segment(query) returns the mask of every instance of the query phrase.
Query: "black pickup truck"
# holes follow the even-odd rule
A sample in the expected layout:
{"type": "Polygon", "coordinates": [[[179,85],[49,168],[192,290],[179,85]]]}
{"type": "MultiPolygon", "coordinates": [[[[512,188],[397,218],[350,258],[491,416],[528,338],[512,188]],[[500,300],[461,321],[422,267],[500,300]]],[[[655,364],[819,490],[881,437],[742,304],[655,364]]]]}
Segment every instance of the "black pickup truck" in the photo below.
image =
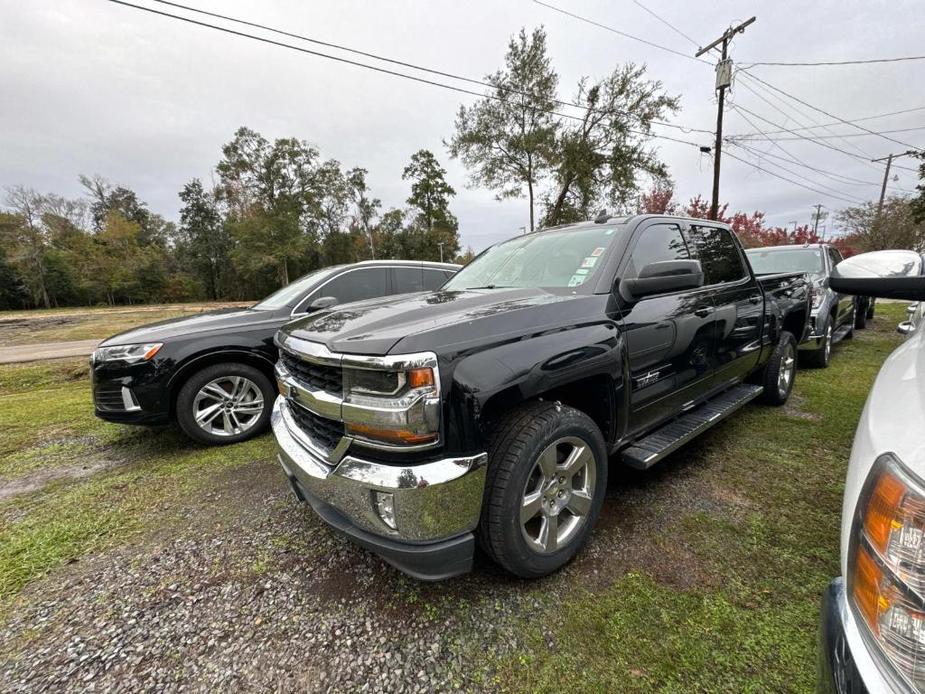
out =
{"type": "Polygon", "coordinates": [[[597,520],[605,495],[609,460],[643,470],[757,397],[774,406],[786,402],[793,386],[796,348],[807,328],[811,297],[805,275],[794,273],[756,277],[729,226],[695,219],[645,215],[605,218],[522,235],[489,248],[434,293],[342,305],[285,325],[276,335],[281,357],[275,369],[280,393],[271,416],[281,464],[298,498],[308,502],[324,521],[408,574],[433,581],[470,570],[476,543],[499,564],[521,577],[539,577],[554,571],[574,557],[597,520]]]}

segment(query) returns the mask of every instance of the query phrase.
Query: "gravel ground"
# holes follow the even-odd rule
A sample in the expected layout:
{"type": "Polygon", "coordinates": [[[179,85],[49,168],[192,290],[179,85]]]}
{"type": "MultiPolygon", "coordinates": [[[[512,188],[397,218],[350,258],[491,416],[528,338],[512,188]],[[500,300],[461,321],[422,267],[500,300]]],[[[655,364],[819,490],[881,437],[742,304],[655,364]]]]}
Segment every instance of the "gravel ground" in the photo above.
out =
{"type": "Polygon", "coordinates": [[[692,553],[682,546],[657,547],[651,543],[679,509],[735,512],[736,499],[715,499],[696,473],[698,465],[685,457],[643,474],[615,472],[599,527],[577,561],[553,577],[530,583],[512,579],[482,558],[472,574],[439,584],[423,584],[408,578],[328,530],[307,507],[296,502],[275,463],[260,461],[222,472],[209,494],[191,499],[181,513],[142,541],[78,561],[29,586],[6,613],[0,631],[0,690],[20,692],[142,690],[173,691],[255,690],[278,691],[443,691],[492,689],[490,662],[517,648],[521,623],[553,618],[566,592],[579,585],[590,590],[606,585],[637,567],[681,588],[719,579],[703,575],[692,553]]]}

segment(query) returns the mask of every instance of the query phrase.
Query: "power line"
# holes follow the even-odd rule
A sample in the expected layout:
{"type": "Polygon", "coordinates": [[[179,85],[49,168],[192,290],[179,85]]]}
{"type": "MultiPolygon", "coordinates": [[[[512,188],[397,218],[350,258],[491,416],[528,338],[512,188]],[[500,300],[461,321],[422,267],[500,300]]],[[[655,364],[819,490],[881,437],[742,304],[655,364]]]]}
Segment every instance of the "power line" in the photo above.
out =
{"type": "MultiPolygon", "coordinates": [[[[891,112],[858,118],[850,119],[851,123],[866,121],[914,112],[925,110],[925,106],[921,106],[912,108],[891,112]]],[[[819,125],[809,126],[798,128],[794,128],[794,130],[810,130],[826,126],[841,125],[844,121],[832,121],[819,125]]],[[[769,130],[765,134],[774,134],[788,132],[785,130],[769,130]]]]}
{"type": "Polygon", "coordinates": [[[632,35],[591,19],[582,16],[539,0],[533,0],[533,2],[547,8],[580,21],[597,27],[629,39],[634,40],[654,48],[682,57],[709,65],[714,63],[691,56],[680,51],[661,45],[640,37],[632,35]]]}
{"type": "Polygon", "coordinates": [[[790,67],[799,66],[837,66],[866,64],[887,63],[910,61],[925,60],[925,56],[908,56],[902,57],[833,61],[805,62],[786,62],[778,61],[756,62],[748,63],[748,67],[761,66],[786,66],[790,67]]]}
{"type": "MultiPolygon", "coordinates": [[[[388,57],[339,44],[310,37],[251,21],[201,9],[168,0],[150,0],[153,2],[183,10],[251,27],[307,42],[388,63],[464,82],[494,89],[501,89],[486,81],[388,57]]],[[[653,124],[682,130],[686,132],[700,132],[712,135],[712,131],[697,129],[660,121],[652,120],[653,124]]],[[[595,109],[553,98],[553,103],[567,107],[571,107],[590,112],[599,112],[595,109]]],[[[504,87],[509,92],[530,98],[536,98],[536,95],[509,87],[504,87]]],[[[629,115],[626,111],[621,113],[629,115]]]]}
{"type": "MultiPolygon", "coordinates": [[[[759,137],[757,133],[747,133],[738,135],[731,135],[728,137],[757,141],[764,140],[787,141],[803,139],[799,137],[759,137]]],[[[869,137],[869,133],[851,133],[849,134],[813,135],[813,139],[831,139],[848,138],[869,137]]],[[[880,131],[876,134],[891,134],[925,130],[925,126],[917,126],[915,127],[880,131]]]]}
{"type": "Polygon", "coordinates": [[[779,124],[755,113],[744,107],[738,104],[735,104],[731,107],[741,112],[744,112],[774,127],[781,128],[785,131],[798,136],[801,139],[854,158],[869,163],[869,161],[862,156],[839,148],[825,142],[801,135],[795,131],[785,128],[779,124]]]}
{"type": "MultiPolygon", "coordinates": [[[[791,174],[827,189],[833,192],[838,196],[847,196],[848,194],[817,182],[803,175],[789,169],[780,164],[775,165],[791,174]]],[[[784,154],[794,163],[803,167],[803,162],[796,157],[782,146],[774,142],[770,143],[780,150],[784,154]]],[[[739,115],[751,125],[757,129],[757,126],[743,113],[739,111],[739,115]]],[[[732,144],[745,148],[745,147],[733,141],[732,144]]]]}
{"type": "Polygon", "coordinates": [[[698,48],[700,47],[700,43],[695,40],[652,10],[638,0],[633,0],[634,3],[656,19],[671,29],[676,33],[687,40],[693,45],[698,48]]]}
{"type": "Polygon", "coordinates": [[[840,117],[813,105],[781,89],[754,75],[749,75],[749,77],[763,84],[769,88],[791,99],[842,123],[858,129],[883,138],[906,147],[910,147],[917,150],[921,148],[915,146],[877,133],[865,127],[841,118],[840,117]]]}
{"type": "MultiPolygon", "coordinates": [[[[750,147],[739,140],[730,139],[728,139],[729,144],[742,148],[756,155],[764,157],[769,157],[788,162],[797,163],[807,169],[821,174],[849,185],[862,186],[881,186],[880,182],[872,181],[868,181],[838,174],[822,169],[800,161],[795,161],[792,157],[788,158],[771,152],[766,152],[750,147]]],[[[897,186],[890,186],[892,189],[907,193],[913,192],[897,186]]]]}
{"type": "MultiPolygon", "coordinates": [[[[384,68],[313,50],[209,23],[120,0],[107,0],[112,3],[211,29],[237,36],[297,51],[306,54],[354,66],[440,88],[477,97],[503,101],[503,97],[493,94],[487,94],[384,68]]],[[[699,143],[650,132],[627,129],[629,133],[668,140],[700,148],[699,143]]],[[[568,119],[582,121],[582,117],[545,109],[537,110],[568,119]]],[[[532,94],[522,93],[522,95],[533,98],[532,94]]],[[[505,88],[496,88],[501,92],[505,88]]],[[[508,90],[515,94],[515,90],[508,90]]],[[[672,125],[672,127],[684,127],[672,125]]]]}
{"type": "Polygon", "coordinates": [[[726,155],[738,161],[756,169],[797,186],[824,196],[833,197],[855,204],[855,201],[844,198],[839,198],[823,191],[821,191],[788,178],[777,173],[766,169],[754,163],[728,152],[727,151],[726,155]]]}
{"type": "MultiPolygon", "coordinates": [[[[786,106],[796,112],[802,117],[813,123],[819,123],[816,119],[800,110],[797,106],[785,101],[778,95],[756,82],[755,86],[766,93],[783,106],[786,106]]],[[[742,81],[741,85],[784,116],[787,119],[793,120],[799,125],[804,125],[800,121],[774,104],[770,102],[767,98],[750,87],[746,81],[742,81]]],[[[871,158],[869,154],[854,144],[846,140],[843,140],[844,144],[858,153],[868,160],[871,158]]],[[[743,80],[751,80],[750,76],[743,72],[740,73],[743,80]]],[[[831,129],[825,126],[820,126],[827,132],[835,134],[831,129]]],[[[815,139],[815,132],[811,135],[815,139]]]]}

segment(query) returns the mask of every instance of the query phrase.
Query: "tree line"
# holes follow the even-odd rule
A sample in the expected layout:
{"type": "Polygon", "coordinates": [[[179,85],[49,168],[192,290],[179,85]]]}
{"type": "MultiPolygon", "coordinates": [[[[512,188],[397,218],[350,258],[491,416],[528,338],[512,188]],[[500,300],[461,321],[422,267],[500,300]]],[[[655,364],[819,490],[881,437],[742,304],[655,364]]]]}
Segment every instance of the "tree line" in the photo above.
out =
{"type": "Polygon", "coordinates": [[[473,251],[460,252],[457,218],[449,210],[455,191],[446,181],[446,172],[429,150],[415,152],[401,174],[411,188],[406,207],[383,210],[381,201],[370,194],[365,168],[344,169],[335,159],[323,159],[319,151],[305,141],[292,138],[269,139],[243,126],[223,148],[212,186],[194,178],[178,193],[182,204],[177,224],[150,210],[134,191],[99,177],[80,176],[86,195],[76,200],[16,186],[6,190],[6,211],[0,212],[0,308],[46,308],[71,305],[122,304],[200,300],[241,300],[258,298],[319,267],[364,260],[394,258],[467,262],[473,251]]]}
{"type": "MultiPolygon", "coordinates": [[[[305,141],[290,137],[271,140],[244,126],[223,147],[210,184],[194,178],[178,193],[182,204],[177,224],[150,210],[134,191],[99,177],[79,177],[86,195],[74,200],[17,186],[6,190],[6,211],[0,211],[0,308],[259,298],[316,267],[380,258],[469,261],[473,256],[471,249],[461,252],[457,220],[449,208],[455,193],[434,153],[424,149],[413,154],[401,173],[410,188],[405,207],[385,210],[369,189],[365,168],[346,169],[305,141]]],[[[568,100],[559,95],[560,79],[547,52],[546,32],[541,28],[511,37],[502,68],[484,79],[490,88],[482,99],[458,109],[447,151],[469,170],[469,185],[491,188],[498,199],[526,198],[530,229],[593,218],[605,206],[615,213],[646,212],[708,217],[708,203],[699,195],[683,205],[675,201],[669,170],[652,145],[654,126],[679,110],[679,97],[667,94],[660,82],[646,78],[646,68],[628,62],[603,77],[582,76],[568,100]]],[[[913,198],[888,197],[881,212],[873,202],[839,211],[833,218],[789,229],[767,225],[764,212],[732,212],[723,204],[718,219],[730,223],[746,246],[817,242],[828,236],[845,254],[885,248],[925,249],[925,185],[919,185],[913,198]]]]}

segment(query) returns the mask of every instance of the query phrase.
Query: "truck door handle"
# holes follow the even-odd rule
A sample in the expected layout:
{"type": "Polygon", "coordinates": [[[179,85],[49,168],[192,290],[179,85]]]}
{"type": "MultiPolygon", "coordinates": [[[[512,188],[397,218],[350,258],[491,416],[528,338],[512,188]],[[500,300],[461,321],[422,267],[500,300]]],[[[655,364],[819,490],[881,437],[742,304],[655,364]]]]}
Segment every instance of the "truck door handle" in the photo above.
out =
{"type": "Polygon", "coordinates": [[[705,317],[709,315],[713,312],[713,308],[709,307],[703,307],[694,311],[694,315],[698,317],[705,317]]]}
{"type": "Polygon", "coordinates": [[[761,295],[753,295],[748,298],[749,302],[753,304],[758,304],[761,300],[761,295]]]}

